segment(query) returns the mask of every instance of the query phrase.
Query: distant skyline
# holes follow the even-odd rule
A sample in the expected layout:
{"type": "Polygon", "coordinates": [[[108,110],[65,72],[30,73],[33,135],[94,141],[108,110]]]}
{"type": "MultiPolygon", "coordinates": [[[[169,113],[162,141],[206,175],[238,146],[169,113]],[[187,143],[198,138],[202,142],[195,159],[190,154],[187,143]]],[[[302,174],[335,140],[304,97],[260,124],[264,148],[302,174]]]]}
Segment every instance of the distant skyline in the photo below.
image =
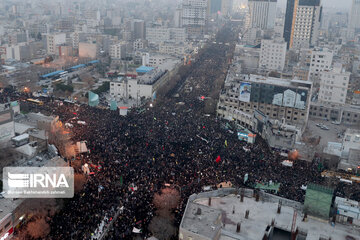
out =
{"type": "MultiPolygon", "coordinates": [[[[347,10],[345,11],[350,11],[352,0],[322,0],[322,2],[323,6],[327,8],[338,9],[341,11],[347,10]]],[[[285,8],[287,0],[278,0],[278,7],[280,7],[285,8]]],[[[247,0],[239,0],[239,2],[246,3],[247,3],[247,0]]]]}
{"type": "MultiPolygon", "coordinates": [[[[333,8],[341,10],[345,10],[349,11],[351,7],[352,0],[322,0],[322,3],[324,7],[329,8],[333,8]]],[[[287,0],[278,0],[278,5],[285,8],[287,0]]]]}

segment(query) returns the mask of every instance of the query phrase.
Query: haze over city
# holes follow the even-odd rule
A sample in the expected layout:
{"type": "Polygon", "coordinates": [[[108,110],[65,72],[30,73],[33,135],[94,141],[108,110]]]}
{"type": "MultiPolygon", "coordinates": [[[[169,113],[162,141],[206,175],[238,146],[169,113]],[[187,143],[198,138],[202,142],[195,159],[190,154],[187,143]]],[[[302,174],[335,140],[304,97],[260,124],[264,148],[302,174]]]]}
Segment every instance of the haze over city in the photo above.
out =
{"type": "Polygon", "coordinates": [[[0,240],[219,240],[360,240],[360,0],[108,0],[104,1],[86,0],[0,0],[0,168],[0,240]]]}

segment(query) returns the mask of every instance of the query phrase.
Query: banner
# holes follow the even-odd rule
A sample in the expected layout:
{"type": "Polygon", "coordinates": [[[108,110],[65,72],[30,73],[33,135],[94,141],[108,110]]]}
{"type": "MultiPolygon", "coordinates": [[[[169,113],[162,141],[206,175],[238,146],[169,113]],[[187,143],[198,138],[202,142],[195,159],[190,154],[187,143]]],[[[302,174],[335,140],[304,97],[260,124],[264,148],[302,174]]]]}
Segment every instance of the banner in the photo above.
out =
{"type": "Polygon", "coordinates": [[[251,84],[249,83],[244,82],[240,84],[240,93],[239,100],[243,102],[250,102],[251,90],[251,84]]]}
{"type": "Polygon", "coordinates": [[[117,102],[115,101],[111,101],[110,106],[110,110],[115,111],[116,111],[118,107],[117,106],[117,102]]]}
{"type": "Polygon", "coordinates": [[[98,106],[99,102],[99,95],[94,93],[90,91],[88,93],[88,97],[89,103],[88,101],[89,106],[95,107],[98,106]]]}

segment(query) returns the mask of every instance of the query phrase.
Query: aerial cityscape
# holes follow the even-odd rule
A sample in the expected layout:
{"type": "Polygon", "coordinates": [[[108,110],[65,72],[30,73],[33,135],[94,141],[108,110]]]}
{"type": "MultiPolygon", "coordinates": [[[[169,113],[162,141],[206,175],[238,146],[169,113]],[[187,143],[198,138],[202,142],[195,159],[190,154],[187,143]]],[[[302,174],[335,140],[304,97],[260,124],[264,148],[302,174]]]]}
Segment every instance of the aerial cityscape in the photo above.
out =
{"type": "Polygon", "coordinates": [[[360,240],[360,0],[103,0],[0,0],[0,167],[0,240],[278,240],[360,240]]]}

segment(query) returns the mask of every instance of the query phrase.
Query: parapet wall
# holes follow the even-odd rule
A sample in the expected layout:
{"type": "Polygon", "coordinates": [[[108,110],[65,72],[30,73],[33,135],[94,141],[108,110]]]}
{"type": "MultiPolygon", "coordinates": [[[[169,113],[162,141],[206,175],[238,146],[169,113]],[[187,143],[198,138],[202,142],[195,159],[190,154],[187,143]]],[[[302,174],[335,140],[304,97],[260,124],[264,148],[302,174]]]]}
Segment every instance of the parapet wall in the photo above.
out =
{"type": "MultiPolygon", "coordinates": [[[[244,196],[250,198],[254,197],[254,191],[253,189],[235,188],[223,188],[217,190],[205,192],[197,193],[199,194],[194,194],[190,196],[188,202],[192,202],[197,199],[213,197],[223,197],[227,196],[231,194],[237,195],[241,195],[241,192],[244,191],[244,196]]],[[[302,212],[303,210],[303,204],[300,203],[295,201],[279,197],[262,191],[258,191],[259,195],[259,201],[278,203],[281,201],[282,205],[285,206],[290,207],[302,212]]]]}

